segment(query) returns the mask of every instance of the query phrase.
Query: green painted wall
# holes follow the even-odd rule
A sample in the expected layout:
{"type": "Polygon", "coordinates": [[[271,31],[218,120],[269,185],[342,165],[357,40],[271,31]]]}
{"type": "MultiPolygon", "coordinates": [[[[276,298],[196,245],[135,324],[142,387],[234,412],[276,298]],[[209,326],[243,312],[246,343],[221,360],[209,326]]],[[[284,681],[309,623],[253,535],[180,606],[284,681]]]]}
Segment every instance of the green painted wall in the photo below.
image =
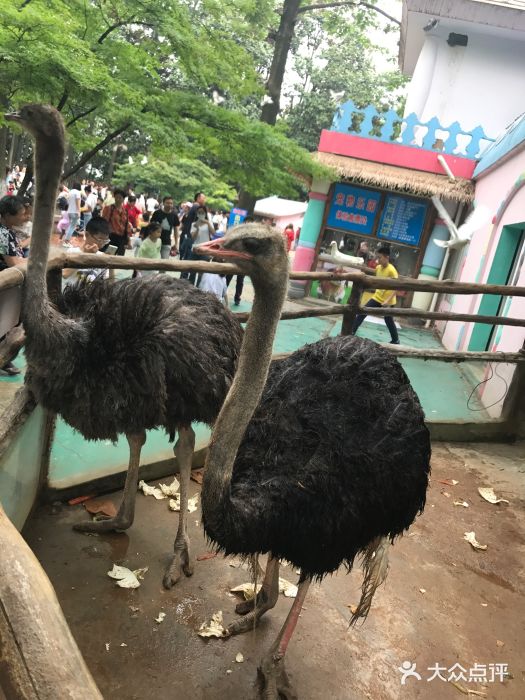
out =
{"type": "MultiPolygon", "coordinates": [[[[522,235],[523,225],[510,225],[503,227],[487,281],[488,284],[495,284],[502,285],[506,284],[509,276],[522,235]]],[[[489,342],[493,328],[493,326],[477,323],[474,327],[468,347],[468,351],[485,351],[489,342]]],[[[483,295],[478,311],[478,315],[497,315],[502,296],[492,295],[483,295]]]]}
{"type": "Polygon", "coordinates": [[[17,528],[21,529],[33,506],[37,493],[40,475],[40,463],[43,446],[44,411],[41,407],[37,406],[28,418],[5,453],[0,460],[0,500],[7,515],[17,528]]]}

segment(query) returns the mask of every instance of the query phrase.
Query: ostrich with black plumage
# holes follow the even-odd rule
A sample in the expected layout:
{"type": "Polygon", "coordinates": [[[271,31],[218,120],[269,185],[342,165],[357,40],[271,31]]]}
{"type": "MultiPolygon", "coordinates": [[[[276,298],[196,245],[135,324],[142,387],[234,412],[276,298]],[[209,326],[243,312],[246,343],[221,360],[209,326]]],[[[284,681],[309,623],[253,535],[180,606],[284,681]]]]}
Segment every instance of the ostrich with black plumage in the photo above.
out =
{"type": "Polygon", "coordinates": [[[167,275],[120,281],[103,280],[68,288],[53,305],[47,296],[46,271],[57,191],[64,159],[65,142],[63,121],[58,111],[48,106],[33,104],[5,117],[26,129],[34,137],[36,188],[33,230],[24,293],[23,322],[26,333],[27,382],[38,403],[58,414],[88,440],[115,440],[124,433],[129,443],[130,457],[123,498],[116,516],[106,520],[78,523],[74,528],[84,532],[100,533],[129,528],[133,522],[141,450],[146,438],[146,430],[163,426],[171,436],[179,434],[174,449],[180,469],[180,516],[173,557],[164,575],[164,585],[169,589],[184,574],[190,576],[193,568],[186,525],[188,492],[195,438],[191,423],[195,421],[212,424],[230,387],[240,348],[242,329],[231,313],[214,297],[167,275]]]}
{"type": "Polygon", "coordinates": [[[198,246],[196,252],[234,261],[252,280],[256,295],[244,336],[237,371],[214,427],[207,458],[202,491],[202,519],[206,534],[225,554],[247,555],[269,554],[262,590],[256,599],[238,606],[238,612],[246,614],[229,625],[227,635],[249,630],[278,600],[279,559],[285,559],[301,570],[298,593],[285,624],[259,668],[265,698],[293,697],[284,668],[284,656],[311,579],[319,579],[343,566],[350,570],[357,556],[362,555],[365,574],[360,602],[352,621],[367,615],[376,587],[386,578],[389,543],[406,530],[424,507],[430,469],[430,439],[420,404],[398,359],[387,350],[370,341],[352,336],[330,338],[308,345],[281,361],[271,363],[272,343],[287,287],[288,263],[282,234],[262,225],[250,224],[233,228],[225,238],[198,246]]]}

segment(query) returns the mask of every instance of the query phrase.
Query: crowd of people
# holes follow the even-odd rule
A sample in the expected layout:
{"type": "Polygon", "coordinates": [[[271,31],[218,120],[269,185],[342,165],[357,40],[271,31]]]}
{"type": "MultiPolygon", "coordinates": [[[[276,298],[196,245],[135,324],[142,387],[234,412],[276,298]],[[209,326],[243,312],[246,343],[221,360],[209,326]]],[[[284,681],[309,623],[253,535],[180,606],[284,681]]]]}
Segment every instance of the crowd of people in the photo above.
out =
{"type": "MultiPolygon", "coordinates": [[[[207,259],[194,253],[193,245],[224,236],[228,226],[229,212],[222,210],[211,210],[206,206],[206,194],[198,191],[191,202],[175,203],[173,197],[165,195],[160,202],[153,194],[136,194],[131,190],[113,189],[93,181],[75,181],[68,187],[61,185],[56,202],[56,244],[68,249],[68,253],[106,253],[124,256],[129,249],[137,256],[154,260],[166,259],[177,256],[182,260],[195,261],[207,259]]],[[[0,199],[0,270],[21,264],[29,254],[32,224],[32,187],[28,188],[24,197],[17,194],[25,174],[23,170],[16,168],[7,172],[2,187],[4,194],[0,199]]],[[[210,292],[227,304],[227,289],[233,277],[208,273],[192,272],[181,272],[181,277],[204,291],[210,292]]],[[[109,274],[107,270],[90,268],[86,269],[67,269],[63,271],[64,284],[72,284],[82,280],[91,281],[109,274]]],[[[288,251],[292,249],[300,233],[290,223],[283,231],[288,251]]],[[[245,276],[237,275],[233,302],[237,307],[241,302],[245,276]]],[[[19,370],[9,362],[0,372],[16,374],[19,370]]],[[[133,276],[146,276],[158,274],[156,270],[135,272],[133,276]]],[[[271,219],[262,217],[264,224],[276,225],[271,219]]],[[[255,220],[249,216],[246,221],[255,220]]]]}

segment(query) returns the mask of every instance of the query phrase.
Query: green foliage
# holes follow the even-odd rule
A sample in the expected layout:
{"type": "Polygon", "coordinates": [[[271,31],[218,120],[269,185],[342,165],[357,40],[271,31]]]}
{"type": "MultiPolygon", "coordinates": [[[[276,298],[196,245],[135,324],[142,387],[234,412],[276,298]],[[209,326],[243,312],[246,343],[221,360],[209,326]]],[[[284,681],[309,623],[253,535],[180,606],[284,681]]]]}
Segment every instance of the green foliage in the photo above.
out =
{"type": "Polygon", "coordinates": [[[379,21],[377,15],[371,11],[321,12],[305,16],[297,30],[294,46],[294,69],[298,78],[288,91],[289,106],[284,116],[289,129],[289,135],[305,148],[311,151],[316,150],[321,130],[330,128],[334,113],[339,105],[350,99],[362,108],[372,103],[380,110],[398,107],[402,99],[402,88],[407,80],[399,71],[377,72],[371,59],[373,47],[366,31],[379,21]]]}
{"type": "Polygon", "coordinates": [[[118,166],[113,180],[116,184],[124,187],[131,186],[135,192],[155,193],[162,197],[168,195],[172,195],[176,202],[185,201],[193,201],[194,194],[200,190],[206,192],[209,206],[214,208],[227,209],[231,207],[236,197],[236,190],[218,178],[216,172],[198,160],[178,159],[171,164],[159,159],[153,158],[142,164],[142,159],[118,166]]]}

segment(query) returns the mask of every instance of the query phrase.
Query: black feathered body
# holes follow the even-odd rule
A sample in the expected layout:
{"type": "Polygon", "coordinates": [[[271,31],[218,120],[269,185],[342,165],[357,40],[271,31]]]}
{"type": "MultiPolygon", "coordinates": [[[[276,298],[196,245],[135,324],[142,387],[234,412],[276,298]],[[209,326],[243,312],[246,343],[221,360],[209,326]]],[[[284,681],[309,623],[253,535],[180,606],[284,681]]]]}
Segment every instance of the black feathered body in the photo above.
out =
{"type": "Polygon", "coordinates": [[[115,439],[122,433],[131,434],[162,426],[172,436],[178,427],[196,421],[212,424],[218,414],[233,378],[242,339],[242,329],[231,313],[212,295],[200,291],[187,282],[163,274],[148,278],[118,281],[102,280],[66,288],[57,303],[62,318],[76,321],[69,332],[70,342],[63,338],[59,348],[53,349],[53,335],[43,338],[38,324],[26,322],[26,354],[29,368],[27,380],[37,400],[45,407],[58,413],[87,439],[115,439]]]}
{"type": "Polygon", "coordinates": [[[272,364],[263,395],[243,438],[234,464],[230,493],[213,513],[202,512],[206,534],[227,554],[271,553],[300,567],[304,576],[319,577],[334,571],[343,563],[350,569],[354,559],[377,536],[395,537],[407,529],[424,506],[430,468],[430,441],[421,406],[402,367],[392,354],[371,341],[348,336],[326,339],[304,347],[286,359],[272,364]]]}

